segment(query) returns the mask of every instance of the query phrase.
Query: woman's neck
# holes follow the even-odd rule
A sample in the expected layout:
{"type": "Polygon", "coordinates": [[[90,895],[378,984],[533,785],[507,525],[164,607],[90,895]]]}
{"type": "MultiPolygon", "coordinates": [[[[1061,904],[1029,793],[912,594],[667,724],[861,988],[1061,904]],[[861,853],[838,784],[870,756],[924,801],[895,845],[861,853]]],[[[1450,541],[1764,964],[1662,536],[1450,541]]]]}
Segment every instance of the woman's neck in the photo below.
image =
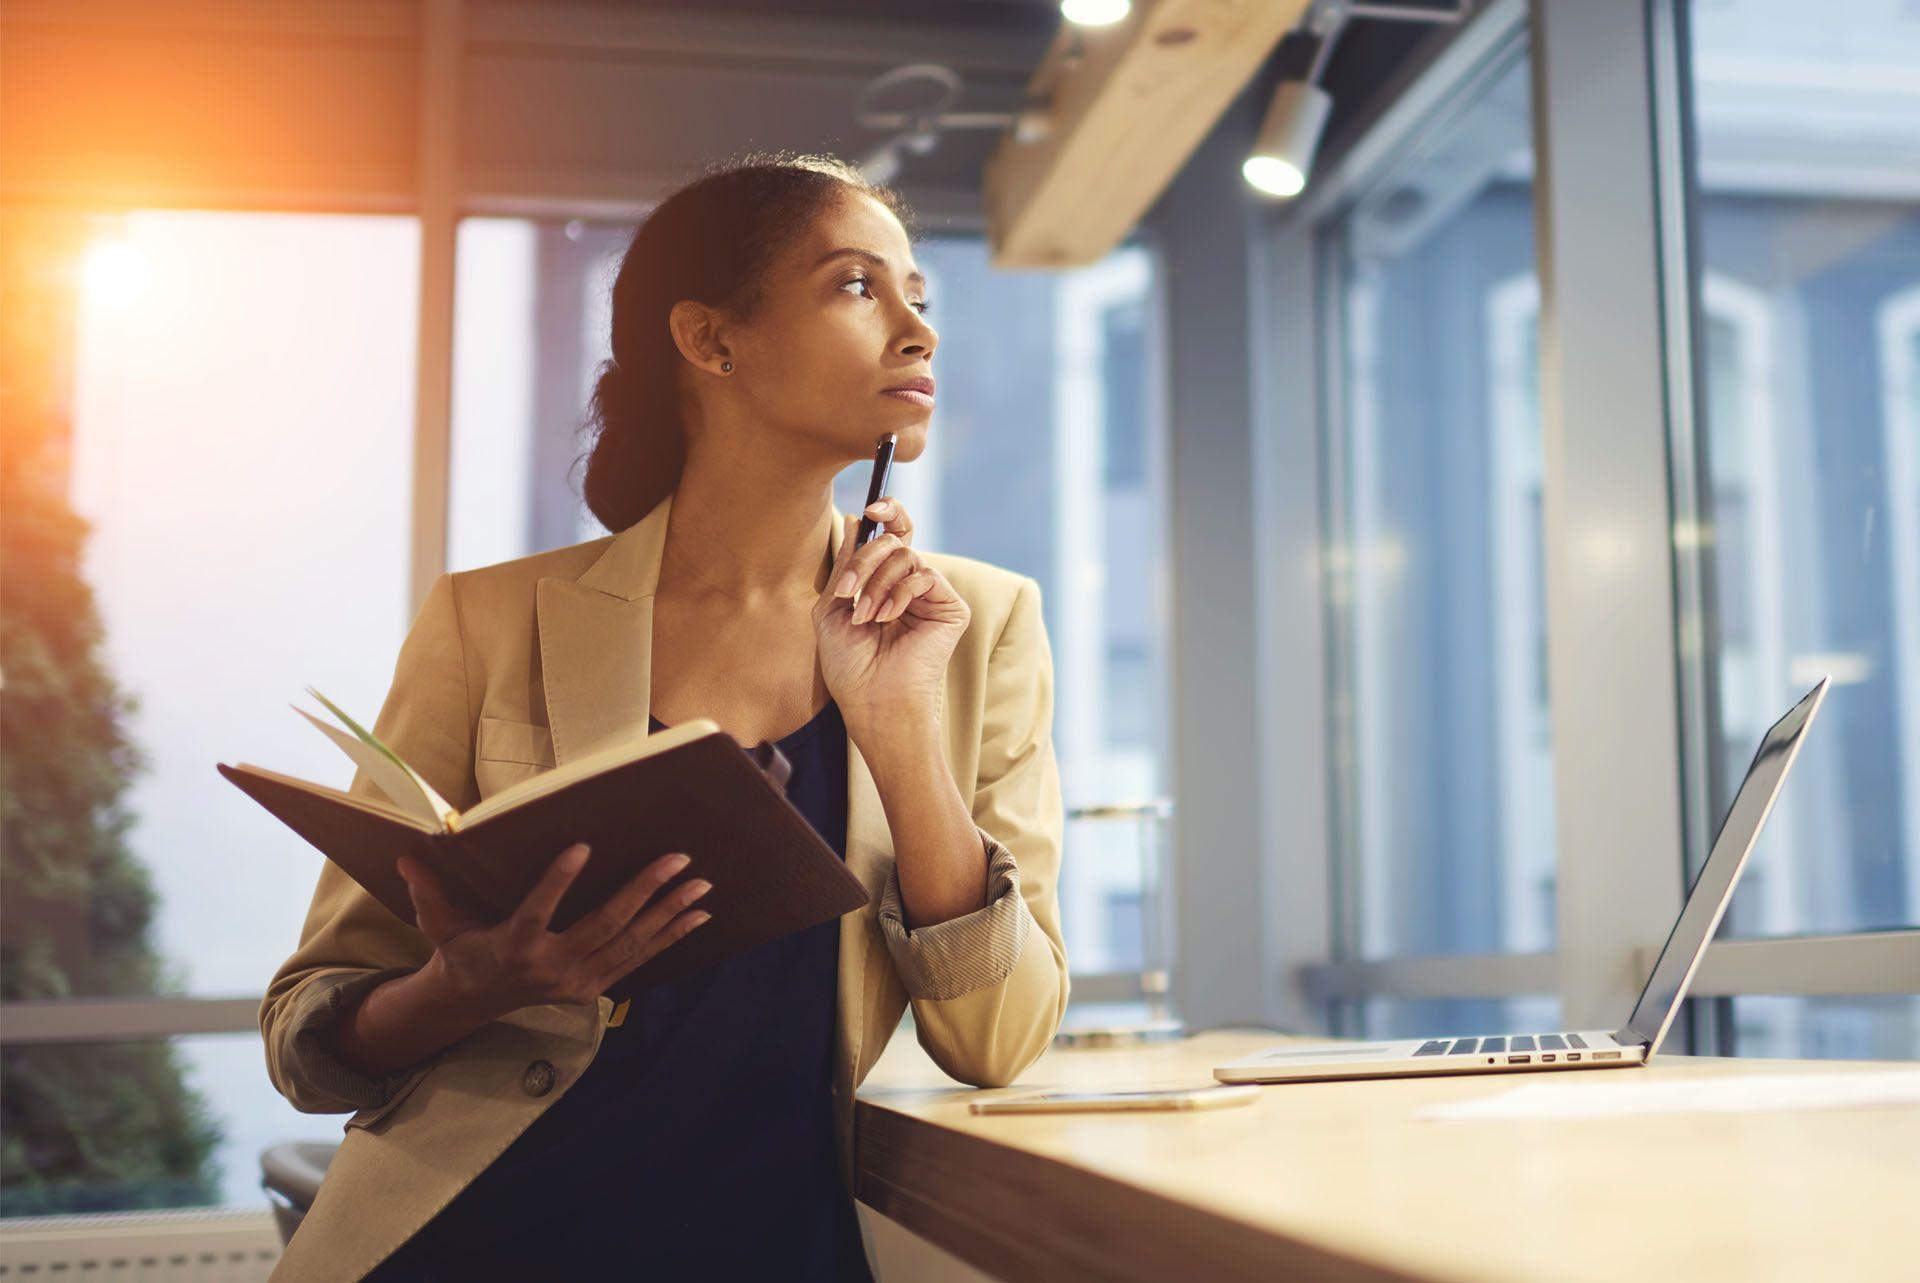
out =
{"type": "Polygon", "coordinates": [[[816,464],[810,477],[789,460],[776,462],[757,452],[742,452],[716,466],[712,458],[690,453],[675,491],[662,556],[660,589],[679,597],[724,597],[747,607],[779,604],[780,599],[815,599],[824,588],[834,517],[830,484],[836,473],[816,464]]]}

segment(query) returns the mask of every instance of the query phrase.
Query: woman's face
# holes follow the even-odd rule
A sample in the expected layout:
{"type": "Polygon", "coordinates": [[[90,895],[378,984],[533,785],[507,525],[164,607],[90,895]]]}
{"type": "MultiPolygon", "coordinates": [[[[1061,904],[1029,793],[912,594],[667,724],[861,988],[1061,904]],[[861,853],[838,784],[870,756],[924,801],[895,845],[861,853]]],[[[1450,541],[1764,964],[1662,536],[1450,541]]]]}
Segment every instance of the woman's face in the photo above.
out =
{"type": "Polygon", "coordinates": [[[749,418],[819,441],[833,460],[871,459],[879,434],[897,432],[896,460],[909,462],[923,453],[933,409],[923,401],[885,391],[916,378],[934,378],[931,359],[939,337],[922,315],[928,296],[903,225],[883,204],[864,194],[850,192],[772,266],[760,314],[751,326],[722,326],[719,335],[735,368],[723,378],[749,418]]]}

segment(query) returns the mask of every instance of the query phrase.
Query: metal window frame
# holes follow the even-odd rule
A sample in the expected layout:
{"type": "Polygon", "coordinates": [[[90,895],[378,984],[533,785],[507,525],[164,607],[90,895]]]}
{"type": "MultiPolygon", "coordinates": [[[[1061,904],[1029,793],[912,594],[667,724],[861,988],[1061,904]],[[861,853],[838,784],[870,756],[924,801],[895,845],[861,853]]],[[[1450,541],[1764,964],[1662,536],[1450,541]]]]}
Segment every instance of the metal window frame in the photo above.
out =
{"type": "MultiPolygon", "coordinates": [[[[259,1015],[262,996],[224,997],[118,998],[72,998],[0,1003],[1,1046],[60,1043],[105,1043],[206,1035],[260,1035],[259,1015]]],[[[1147,978],[1138,972],[1075,973],[1071,978],[1073,1001],[1093,1003],[1139,1002],[1154,996],[1147,978]]]]}
{"type": "MultiPolygon", "coordinates": [[[[1263,703],[1270,814],[1263,824],[1278,911],[1270,916],[1282,972],[1276,1017],[1335,1031],[1359,998],[1560,998],[1566,1023],[1607,1023],[1628,1011],[1678,911],[1688,873],[1709,846],[1718,805],[1698,746],[1713,721],[1711,558],[1684,534],[1705,528],[1697,479],[1706,465],[1693,367],[1698,298],[1686,14],[1679,0],[1596,6],[1589,0],[1492,0],[1459,29],[1430,38],[1386,102],[1370,109],[1296,205],[1276,211],[1264,231],[1267,340],[1290,340],[1269,366],[1261,433],[1313,439],[1261,443],[1259,476],[1270,629],[1262,644],[1263,685],[1300,692],[1302,671],[1321,677],[1313,699],[1263,703]],[[1338,297],[1320,235],[1452,100],[1472,92],[1489,58],[1523,30],[1532,60],[1537,238],[1542,296],[1541,385],[1546,454],[1549,685],[1554,719],[1559,941],[1553,953],[1350,959],[1341,942],[1352,939],[1342,834],[1341,621],[1329,598],[1340,589],[1341,433],[1328,430],[1340,411],[1338,297]],[[1302,611],[1288,560],[1304,556],[1303,522],[1326,532],[1313,556],[1322,600],[1302,611]],[[1320,716],[1326,740],[1310,771],[1275,750],[1307,713],[1320,716]],[[1326,482],[1305,492],[1296,479],[1305,470],[1326,482]],[[1266,511],[1267,505],[1296,504],[1307,516],[1266,511]]],[[[1713,942],[1691,987],[1694,998],[1920,994],[1920,928],[1713,942]]]]}

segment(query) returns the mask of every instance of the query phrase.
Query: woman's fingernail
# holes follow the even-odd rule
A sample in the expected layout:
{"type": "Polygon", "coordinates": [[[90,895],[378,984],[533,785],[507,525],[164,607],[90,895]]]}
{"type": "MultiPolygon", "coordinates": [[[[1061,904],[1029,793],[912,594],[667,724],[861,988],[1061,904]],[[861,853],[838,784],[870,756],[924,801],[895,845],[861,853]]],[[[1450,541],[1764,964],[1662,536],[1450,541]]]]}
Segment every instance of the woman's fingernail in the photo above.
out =
{"type": "Polygon", "coordinates": [[[852,615],[852,622],[857,624],[865,622],[871,613],[872,599],[864,595],[856,602],[852,615]]]}
{"type": "Polygon", "coordinates": [[[846,597],[852,593],[856,579],[856,574],[853,570],[849,570],[844,573],[835,589],[835,596],[840,597],[846,597]]]}
{"type": "Polygon", "coordinates": [[[888,505],[886,501],[877,501],[867,507],[866,512],[871,515],[877,516],[882,515],[886,512],[888,505]]]}

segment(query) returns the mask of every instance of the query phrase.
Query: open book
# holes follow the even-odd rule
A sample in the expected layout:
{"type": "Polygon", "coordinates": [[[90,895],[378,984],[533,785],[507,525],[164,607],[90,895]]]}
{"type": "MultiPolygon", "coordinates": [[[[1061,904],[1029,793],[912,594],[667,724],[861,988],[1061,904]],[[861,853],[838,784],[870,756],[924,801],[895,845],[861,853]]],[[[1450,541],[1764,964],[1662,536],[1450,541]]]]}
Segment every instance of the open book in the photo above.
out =
{"type": "Polygon", "coordinates": [[[696,904],[713,918],[629,974],[617,988],[628,993],[684,976],[744,949],[865,907],[866,889],[784,794],[788,765],[770,743],[747,750],[713,720],[698,717],[651,734],[638,733],[521,780],[461,812],[448,803],[415,768],[310,685],[307,690],[341,721],[344,730],[296,708],[340,747],[386,799],[361,796],[246,763],[216,763],[218,771],[323,853],[397,918],[417,927],[409,889],[395,866],[408,853],[432,870],[453,904],[489,925],[510,916],[561,850],[584,841],[593,851],[555,910],[549,929],[563,930],[598,906],[658,856],[683,850],[691,861],[660,894],[698,877],[713,885],[696,904]]]}

